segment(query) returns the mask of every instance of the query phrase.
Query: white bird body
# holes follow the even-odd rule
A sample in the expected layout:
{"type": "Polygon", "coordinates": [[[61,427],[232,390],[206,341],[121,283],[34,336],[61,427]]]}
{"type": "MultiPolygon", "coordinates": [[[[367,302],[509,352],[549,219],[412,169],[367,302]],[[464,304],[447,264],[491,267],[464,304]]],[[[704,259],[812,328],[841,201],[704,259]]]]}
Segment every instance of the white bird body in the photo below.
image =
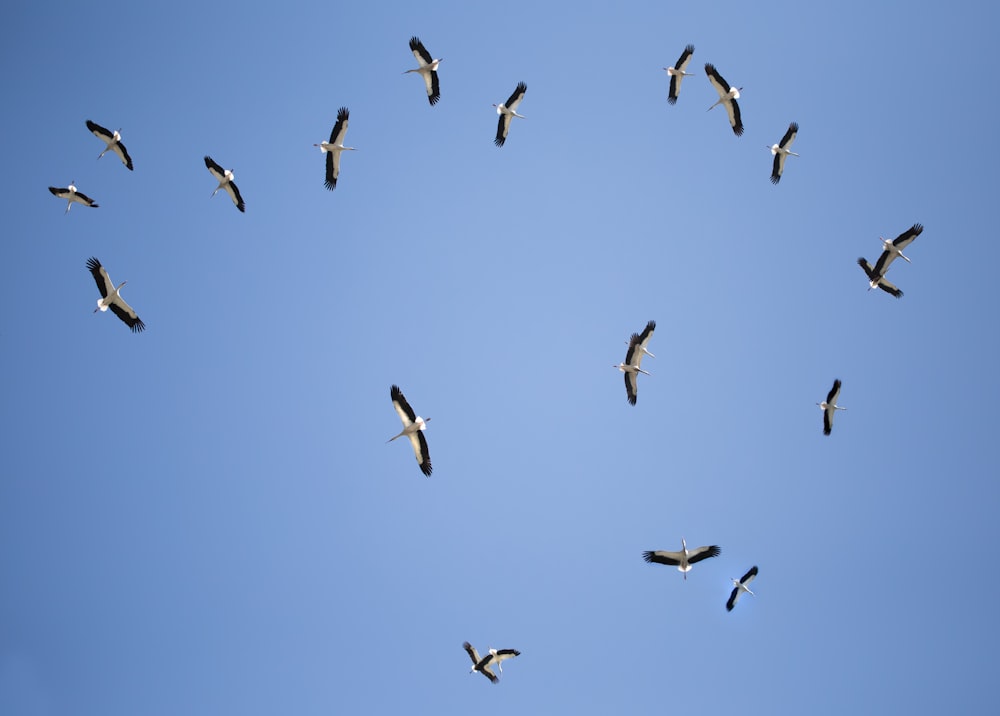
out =
{"type": "Polygon", "coordinates": [[[497,104],[493,104],[499,116],[497,133],[494,141],[496,146],[500,147],[504,145],[509,129],[513,117],[526,118],[522,115],[517,113],[516,109],[523,99],[526,89],[526,84],[523,82],[519,82],[514,91],[505,103],[497,104]]]}
{"type": "Polygon", "coordinates": [[[746,593],[752,596],[755,594],[747,586],[758,575],[758,568],[755,564],[750,570],[739,579],[730,579],[735,586],[726,604],[727,611],[732,611],[742,593],[746,593]]]}
{"type": "Polygon", "coordinates": [[[816,404],[824,411],[824,435],[830,435],[832,430],[832,425],[834,416],[836,410],[846,410],[846,408],[838,406],[836,403],[838,399],[841,388],[841,383],[840,379],[835,379],[834,383],[825,401],[816,404]]]}
{"type": "Polygon", "coordinates": [[[240,212],[245,212],[245,204],[237,186],[234,181],[234,175],[232,170],[225,169],[210,157],[206,155],[204,158],[205,165],[212,175],[218,181],[218,185],[212,194],[213,198],[219,190],[223,189],[228,193],[234,204],[240,212]]]}
{"type": "Polygon", "coordinates": [[[903,297],[903,292],[885,278],[884,274],[877,273],[871,266],[864,257],[859,257],[857,261],[858,265],[864,270],[869,279],[869,290],[878,288],[897,298],[903,297]]]}
{"type": "Polygon", "coordinates": [[[637,399],[637,377],[639,373],[650,375],[648,371],[641,369],[641,361],[646,354],[655,357],[646,347],[655,329],[655,321],[649,320],[641,334],[634,332],[628,342],[629,346],[625,361],[616,366],[624,375],[628,402],[632,405],[636,405],[637,399]]]}
{"type": "Polygon", "coordinates": [[[400,437],[406,436],[410,441],[417,461],[423,474],[429,477],[432,473],[432,466],[426,439],[423,432],[431,418],[425,419],[417,415],[406,400],[398,386],[392,384],[390,394],[394,407],[403,425],[403,430],[386,442],[391,442],[400,437]]]}
{"type": "Polygon", "coordinates": [[[100,311],[105,313],[109,309],[135,333],[143,331],[145,327],[143,322],[132,308],[120,295],[120,290],[128,282],[124,281],[116,287],[111,280],[108,273],[96,258],[92,257],[87,261],[87,267],[93,276],[101,294],[102,298],[97,301],[97,307],[94,312],[100,311]]]}
{"type": "Polygon", "coordinates": [[[107,151],[112,150],[129,170],[133,170],[133,164],[125,146],[121,142],[120,130],[112,131],[90,120],[86,120],[86,125],[89,130],[106,144],[105,148],[98,157],[99,160],[107,151]]]}
{"type": "Polygon", "coordinates": [[[340,169],[340,156],[342,151],[356,149],[352,147],[344,146],[344,140],[348,126],[349,116],[349,110],[345,107],[341,107],[338,111],[337,120],[331,132],[330,140],[315,144],[326,155],[326,174],[325,185],[327,189],[332,190],[336,187],[340,169]]]}
{"type": "Polygon", "coordinates": [[[412,36],[409,42],[409,46],[419,66],[413,69],[406,70],[403,74],[410,73],[419,73],[424,80],[429,102],[432,106],[439,102],[440,96],[439,82],[437,71],[441,58],[433,59],[417,36],[412,36]]]}
{"type": "Polygon", "coordinates": [[[785,160],[788,155],[797,157],[800,155],[789,150],[796,137],[799,127],[796,122],[792,122],[780,142],[771,146],[770,150],[774,158],[773,162],[772,173],[770,179],[773,184],[778,184],[781,178],[784,168],[785,160]]]}
{"type": "Polygon", "coordinates": [[[744,129],[739,106],[737,101],[740,97],[741,88],[732,87],[721,75],[712,64],[706,63],[705,70],[711,83],[719,95],[719,100],[709,107],[709,111],[719,104],[723,104],[727,112],[732,129],[737,136],[742,136],[744,129]]]}
{"type": "Polygon", "coordinates": [[[86,195],[78,191],[74,183],[73,181],[66,188],[49,187],[48,189],[53,195],[67,201],[67,206],[64,213],[68,213],[73,203],[79,203],[92,208],[98,208],[99,206],[96,202],[86,195]]]}
{"type": "Polygon", "coordinates": [[[682,537],[682,551],[677,552],[671,551],[643,551],[643,558],[648,563],[657,563],[676,567],[683,573],[686,581],[686,573],[691,570],[692,565],[702,560],[718,556],[721,552],[721,548],[716,545],[699,547],[689,550],[686,545],[686,541],[682,537]]]}
{"type": "Polygon", "coordinates": [[[899,257],[910,263],[910,259],[901,252],[918,236],[923,232],[922,224],[917,223],[891,241],[880,236],[883,246],[883,251],[877,260],[873,272],[883,277],[887,272],[892,262],[899,257]]]}
{"type": "Polygon", "coordinates": [[[682,81],[685,76],[691,76],[695,73],[688,73],[685,71],[688,64],[694,51],[694,46],[688,44],[673,67],[662,68],[668,73],[670,80],[668,99],[668,103],[675,104],[677,101],[682,81]]]}

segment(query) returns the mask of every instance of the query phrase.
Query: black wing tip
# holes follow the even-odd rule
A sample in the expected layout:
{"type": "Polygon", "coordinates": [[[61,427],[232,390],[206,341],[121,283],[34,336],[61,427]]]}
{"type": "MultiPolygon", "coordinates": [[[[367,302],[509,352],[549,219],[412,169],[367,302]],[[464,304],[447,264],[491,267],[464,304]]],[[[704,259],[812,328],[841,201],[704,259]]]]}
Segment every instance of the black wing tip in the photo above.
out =
{"type": "Polygon", "coordinates": [[[422,44],[418,36],[411,36],[409,42],[409,46],[411,50],[416,50],[420,48],[422,44]]]}
{"type": "Polygon", "coordinates": [[[342,107],[338,109],[337,120],[340,121],[345,121],[349,119],[349,111],[347,107],[342,107]]]}
{"type": "Polygon", "coordinates": [[[717,71],[714,65],[710,63],[705,63],[704,67],[707,74],[712,74],[717,72],[717,71]]]}
{"type": "Polygon", "coordinates": [[[911,227],[910,231],[916,236],[921,234],[924,228],[922,224],[916,223],[911,227]]]}
{"type": "Polygon", "coordinates": [[[331,191],[335,189],[336,185],[336,180],[331,181],[327,179],[324,183],[325,188],[331,191]]]}
{"type": "Polygon", "coordinates": [[[627,395],[627,400],[630,405],[635,406],[637,403],[637,396],[629,395],[628,397],[627,395]]]}
{"type": "Polygon", "coordinates": [[[656,324],[655,320],[650,320],[647,322],[646,329],[647,331],[651,331],[655,330],[656,326],[656,324]]]}
{"type": "Polygon", "coordinates": [[[708,548],[704,558],[716,557],[721,554],[721,549],[718,545],[713,545],[708,548]]]}
{"type": "Polygon", "coordinates": [[[744,131],[744,127],[743,127],[742,123],[739,124],[733,127],[734,134],[737,136],[742,136],[744,131]]]}
{"type": "Polygon", "coordinates": [[[428,96],[428,100],[431,106],[433,106],[438,102],[440,98],[440,94],[436,94],[428,96]]]}
{"type": "Polygon", "coordinates": [[[781,177],[782,176],[773,174],[770,176],[770,180],[772,184],[777,185],[779,182],[781,177]]]}
{"type": "Polygon", "coordinates": [[[674,105],[677,101],[677,97],[673,96],[668,96],[667,100],[669,104],[674,105]]]}
{"type": "Polygon", "coordinates": [[[831,435],[832,429],[829,427],[824,426],[824,435],[828,436],[831,435]]]}
{"type": "Polygon", "coordinates": [[[799,127],[798,123],[794,121],[790,123],[789,128],[790,131],[797,133],[799,129],[799,127]]]}
{"type": "Polygon", "coordinates": [[[505,140],[505,138],[496,138],[495,137],[494,142],[497,147],[501,147],[504,146],[505,140]]]}
{"type": "Polygon", "coordinates": [[[423,474],[429,478],[432,474],[432,466],[429,458],[426,458],[424,462],[420,464],[420,468],[423,474]]]}
{"type": "Polygon", "coordinates": [[[101,263],[99,261],[96,257],[90,257],[87,261],[86,267],[92,272],[99,271],[101,267],[101,263]]]}
{"type": "Polygon", "coordinates": [[[58,195],[61,190],[60,188],[50,186],[48,189],[52,194],[58,196],[58,195]]]}
{"type": "Polygon", "coordinates": [[[653,563],[654,561],[653,556],[654,558],[654,551],[644,551],[642,554],[643,558],[646,563],[653,563]]]}
{"type": "Polygon", "coordinates": [[[402,399],[403,395],[401,389],[397,385],[393,384],[390,389],[390,393],[392,400],[402,399]]]}
{"type": "Polygon", "coordinates": [[[519,81],[516,87],[515,92],[526,92],[527,87],[525,82],[521,81],[519,81]]]}
{"type": "Polygon", "coordinates": [[[134,333],[140,333],[145,329],[145,325],[143,321],[137,318],[133,323],[130,324],[131,331],[134,333]]]}
{"type": "Polygon", "coordinates": [[[693,44],[688,44],[685,48],[685,52],[689,53],[693,53],[695,50],[695,48],[693,44]]]}

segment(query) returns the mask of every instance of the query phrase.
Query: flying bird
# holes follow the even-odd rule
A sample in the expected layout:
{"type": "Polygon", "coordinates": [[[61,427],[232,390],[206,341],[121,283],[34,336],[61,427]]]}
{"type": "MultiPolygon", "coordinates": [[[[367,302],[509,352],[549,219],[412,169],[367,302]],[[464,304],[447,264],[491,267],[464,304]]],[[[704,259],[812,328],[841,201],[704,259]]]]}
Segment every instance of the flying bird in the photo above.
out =
{"type": "Polygon", "coordinates": [[[355,150],[355,147],[348,147],[343,144],[348,126],[349,110],[345,107],[338,109],[337,120],[331,132],[329,142],[323,142],[314,146],[320,147],[321,151],[326,154],[326,174],[325,187],[331,191],[336,187],[340,169],[341,152],[345,150],[355,150]]]}
{"type": "Polygon", "coordinates": [[[96,202],[86,195],[78,191],[73,181],[66,188],[48,187],[50,192],[56,197],[67,200],[67,206],[64,213],[68,213],[71,207],[74,202],[79,203],[92,208],[98,208],[99,206],[96,202]]]}
{"type": "Polygon", "coordinates": [[[86,126],[96,137],[100,139],[107,145],[98,158],[103,157],[106,152],[110,150],[114,151],[129,170],[133,170],[133,164],[125,146],[121,142],[120,130],[112,131],[90,120],[86,120],[86,126]]]}
{"type": "Polygon", "coordinates": [[[795,156],[799,156],[799,154],[790,151],[790,147],[794,141],[799,127],[797,123],[792,122],[780,142],[769,147],[774,158],[773,163],[772,171],[770,179],[773,184],[777,185],[781,178],[784,168],[785,160],[788,155],[795,156]]]}
{"type": "Polygon", "coordinates": [[[841,388],[841,383],[840,379],[835,379],[832,387],[825,401],[816,404],[824,411],[823,426],[824,424],[824,435],[830,435],[832,430],[832,426],[834,415],[836,410],[846,410],[846,408],[836,405],[841,388]]]}
{"type": "Polygon", "coordinates": [[[677,552],[669,551],[643,551],[643,559],[648,563],[657,563],[666,565],[675,566],[683,573],[686,581],[686,573],[691,570],[692,565],[705,559],[719,556],[722,549],[718,546],[704,546],[689,550],[686,545],[686,541],[682,537],[682,551],[677,552]]]}
{"type": "Polygon", "coordinates": [[[145,327],[143,322],[132,308],[120,295],[120,290],[128,282],[124,281],[116,287],[111,280],[108,273],[96,258],[92,257],[87,261],[87,267],[94,278],[102,297],[97,303],[97,307],[93,312],[110,310],[135,333],[143,331],[145,327]]]}
{"type": "Polygon", "coordinates": [[[732,129],[737,136],[742,136],[744,129],[737,100],[743,87],[734,88],[723,78],[712,64],[706,63],[705,70],[711,83],[719,95],[719,100],[709,107],[709,111],[719,104],[723,104],[727,111],[732,129]]]}
{"type": "Polygon", "coordinates": [[[920,224],[916,223],[909,229],[900,234],[896,239],[890,241],[882,237],[879,237],[883,244],[884,250],[877,260],[873,272],[880,276],[884,276],[892,262],[898,257],[903,258],[906,262],[910,263],[910,259],[902,254],[902,250],[906,248],[914,239],[922,233],[924,227],[920,224]]]}
{"type": "Polygon", "coordinates": [[[485,658],[481,659],[476,649],[467,641],[463,643],[463,647],[470,656],[473,665],[469,673],[478,672],[482,674],[494,684],[498,682],[498,678],[490,667],[490,662],[492,658],[492,654],[488,654],[485,658]]]}
{"type": "Polygon", "coordinates": [[[755,565],[745,574],[739,580],[731,579],[734,585],[734,588],[726,604],[727,611],[732,611],[741,595],[744,591],[752,596],[755,594],[746,586],[758,575],[758,567],[755,565]]]}
{"type": "Polygon", "coordinates": [[[426,424],[431,418],[424,419],[417,415],[406,400],[398,386],[392,384],[390,392],[393,405],[403,424],[403,430],[386,442],[391,442],[400,437],[405,436],[409,438],[417,461],[423,474],[429,477],[432,472],[432,465],[425,436],[423,432],[426,428],[426,424]]]}
{"type": "Polygon", "coordinates": [[[210,157],[206,155],[204,158],[205,165],[213,176],[218,181],[218,185],[212,194],[213,198],[220,189],[224,189],[229,195],[240,212],[245,212],[245,204],[237,186],[234,181],[234,175],[232,170],[224,169],[210,157]]]}
{"type": "Polygon", "coordinates": [[[649,320],[642,333],[633,333],[628,342],[628,349],[625,361],[615,366],[624,374],[628,402],[632,405],[636,405],[637,399],[637,373],[651,375],[640,367],[642,359],[645,355],[655,357],[646,347],[655,329],[655,321],[649,320]]]}
{"type": "Polygon", "coordinates": [[[684,76],[690,76],[694,74],[685,71],[688,64],[694,51],[694,46],[689,44],[680,55],[675,65],[671,67],[663,68],[670,77],[669,91],[668,96],[668,103],[675,104],[677,101],[682,81],[684,76]]]}
{"type": "Polygon", "coordinates": [[[524,118],[524,116],[517,113],[516,110],[523,98],[526,91],[526,84],[523,82],[519,82],[514,91],[505,103],[494,105],[499,116],[497,132],[495,140],[496,146],[501,147],[504,145],[509,129],[513,117],[524,118]]]}
{"type": "Polygon", "coordinates": [[[409,42],[409,46],[419,65],[417,68],[407,70],[402,74],[418,72],[424,79],[429,102],[432,106],[436,104],[440,98],[439,80],[437,71],[441,58],[433,59],[417,36],[412,36],[409,42]]]}
{"type": "Polygon", "coordinates": [[[904,293],[882,275],[876,272],[870,265],[864,257],[859,257],[857,261],[858,265],[864,270],[869,279],[869,289],[878,288],[899,299],[904,293]]]}
{"type": "Polygon", "coordinates": [[[502,649],[498,650],[491,647],[488,652],[480,661],[477,666],[480,670],[488,666],[496,665],[502,675],[502,661],[521,655],[519,650],[513,649],[502,649]]]}

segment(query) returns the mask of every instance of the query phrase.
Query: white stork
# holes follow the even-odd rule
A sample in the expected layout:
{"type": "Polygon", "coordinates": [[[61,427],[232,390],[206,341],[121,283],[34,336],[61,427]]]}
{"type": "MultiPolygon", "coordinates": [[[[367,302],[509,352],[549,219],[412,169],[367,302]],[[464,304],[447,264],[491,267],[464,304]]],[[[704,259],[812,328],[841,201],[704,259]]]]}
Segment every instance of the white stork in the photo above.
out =
{"type": "Polygon", "coordinates": [[[678,59],[675,65],[671,67],[663,68],[668,74],[670,78],[668,98],[668,103],[672,104],[676,103],[684,76],[690,76],[694,73],[686,73],[686,68],[694,51],[694,46],[688,44],[678,59]]]}
{"type": "Polygon", "coordinates": [[[846,408],[836,405],[841,388],[841,383],[840,379],[835,379],[832,387],[825,401],[816,404],[824,411],[823,423],[824,429],[823,428],[824,435],[830,435],[832,430],[832,425],[834,416],[836,410],[846,410],[846,408]]]}
{"type": "Polygon", "coordinates": [[[741,136],[744,130],[739,107],[736,100],[739,99],[742,88],[734,88],[723,78],[712,64],[706,63],[705,70],[711,83],[719,95],[719,100],[712,105],[709,110],[720,104],[724,105],[727,111],[732,129],[737,136],[741,136]]]}
{"type": "Polygon", "coordinates": [[[92,257],[87,262],[87,267],[93,276],[101,294],[102,298],[97,301],[97,306],[94,310],[95,314],[98,310],[104,312],[110,310],[136,333],[143,331],[145,327],[143,322],[132,308],[120,295],[120,290],[128,281],[124,281],[116,287],[111,280],[106,270],[96,258],[92,257]]]}
{"type": "Polygon", "coordinates": [[[212,194],[213,198],[220,189],[224,189],[229,195],[240,212],[245,212],[245,204],[237,186],[234,181],[234,175],[232,170],[224,169],[210,157],[206,155],[204,158],[205,165],[213,176],[218,181],[218,185],[212,194]]]}
{"type": "Polygon", "coordinates": [[[770,179],[773,184],[777,185],[781,178],[783,172],[786,156],[800,156],[796,153],[789,150],[790,147],[794,141],[799,127],[796,122],[792,122],[780,142],[769,147],[774,158],[773,161],[772,173],[770,179]]]}
{"type": "Polygon", "coordinates": [[[884,276],[892,262],[898,257],[903,258],[906,262],[910,263],[910,259],[902,254],[902,250],[906,248],[914,239],[922,233],[924,227],[920,224],[916,223],[912,227],[901,234],[895,239],[890,241],[880,236],[884,250],[877,260],[874,269],[874,273],[880,276],[884,276]]]}
{"type": "Polygon", "coordinates": [[[417,36],[412,36],[409,42],[409,46],[420,67],[404,71],[403,74],[410,73],[418,73],[423,77],[429,102],[432,106],[436,104],[440,98],[439,81],[437,71],[441,58],[433,59],[417,36]]]}
{"type": "Polygon", "coordinates": [[[862,267],[869,279],[869,290],[875,288],[879,288],[893,296],[899,298],[903,296],[903,292],[885,278],[884,275],[878,274],[870,265],[864,257],[859,257],[857,261],[858,265],[862,267]]]}
{"type": "Polygon", "coordinates": [[[59,198],[67,200],[67,206],[64,213],[68,213],[73,203],[80,203],[86,206],[94,208],[100,207],[96,202],[86,195],[78,191],[72,180],[66,188],[48,187],[50,193],[59,198]]]}
{"type": "Polygon", "coordinates": [[[501,147],[504,145],[509,129],[513,117],[524,118],[524,116],[517,113],[516,110],[523,98],[526,91],[526,84],[523,82],[519,82],[514,91],[505,103],[497,104],[493,104],[499,116],[497,132],[495,139],[496,146],[501,147]]]}
{"type": "Polygon", "coordinates": [[[686,541],[682,537],[682,551],[677,552],[669,551],[643,551],[643,558],[648,563],[657,563],[666,565],[675,566],[683,573],[686,581],[686,574],[694,564],[705,559],[719,556],[722,549],[718,546],[703,546],[689,550],[686,545],[686,541]]]}
{"type": "Polygon", "coordinates": [[[482,674],[494,684],[498,683],[498,678],[489,666],[492,659],[492,654],[489,654],[485,657],[481,659],[476,649],[467,641],[463,643],[463,647],[470,656],[473,665],[469,673],[478,672],[482,674]]]}
{"type": "Polygon", "coordinates": [[[133,170],[133,164],[125,146],[121,142],[120,130],[112,131],[90,120],[86,120],[86,126],[96,137],[100,139],[107,145],[98,158],[103,157],[106,152],[110,150],[114,151],[129,170],[133,170]]]}
{"type": "Polygon", "coordinates": [[[326,154],[326,176],[325,185],[327,189],[332,190],[336,187],[340,169],[341,152],[345,150],[355,150],[355,147],[348,147],[343,144],[348,126],[349,110],[345,107],[338,109],[337,120],[331,132],[329,141],[313,145],[320,148],[322,152],[326,154]]]}
{"type": "Polygon", "coordinates": [[[631,405],[635,405],[637,401],[637,373],[651,374],[640,367],[642,359],[645,355],[655,357],[646,347],[655,329],[655,321],[650,319],[641,334],[633,333],[628,342],[628,349],[625,362],[612,367],[617,367],[624,375],[628,401],[631,405]]]}
{"type": "Polygon", "coordinates": [[[406,400],[398,386],[392,384],[390,392],[393,405],[403,424],[403,430],[386,442],[391,442],[400,437],[405,436],[409,438],[417,461],[423,474],[429,477],[432,472],[432,466],[427,444],[423,431],[426,429],[426,424],[431,418],[422,418],[416,415],[414,411],[406,400]]]}
{"type": "Polygon", "coordinates": [[[745,574],[739,580],[731,579],[732,583],[734,584],[734,588],[726,604],[727,611],[732,611],[742,593],[745,592],[753,596],[754,594],[747,586],[758,575],[758,567],[755,565],[745,574]]]}

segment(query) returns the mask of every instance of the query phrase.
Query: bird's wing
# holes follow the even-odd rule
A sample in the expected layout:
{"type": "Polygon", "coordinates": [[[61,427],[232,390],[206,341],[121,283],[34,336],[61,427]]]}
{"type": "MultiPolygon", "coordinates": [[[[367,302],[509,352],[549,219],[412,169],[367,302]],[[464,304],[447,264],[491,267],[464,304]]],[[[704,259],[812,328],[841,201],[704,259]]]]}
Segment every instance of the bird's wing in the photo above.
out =
{"type": "Polygon", "coordinates": [[[894,246],[901,250],[907,246],[918,236],[922,233],[923,227],[920,223],[915,224],[909,229],[901,234],[892,242],[894,246]]]}
{"type": "Polygon", "coordinates": [[[648,563],[656,563],[673,566],[679,566],[683,557],[683,553],[667,551],[645,551],[642,558],[648,563]]]}
{"type": "Polygon", "coordinates": [[[86,195],[81,192],[77,191],[73,195],[74,200],[93,208],[98,208],[98,205],[90,197],[86,195]]]}
{"type": "Polygon", "coordinates": [[[433,59],[420,40],[416,36],[412,36],[409,42],[409,46],[420,67],[423,67],[431,63],[433,59]]]}
{"type": "Polygon", "coordinates": [[[741,590],[737,587],[734,587],[729,598],[726,603],[726,607],[727,611],[732,611],[740,595],[741,590]]]}
{"type": "Polygon", "coordinates": [[[857,264],[861,267],[866,274],[870,280],[875,280],[876,276],[873,271],[872,267],[870,265],[864,257],[859,257],[857,260],[857,264]]]}
{"type": "Polygon", "coordinates": [[[896,253],[884,250],[877,260],[873,271],[873,275],[884,276],[887,271],[889,266],[896,257],[896,253]]]}
{"type": "Polygon", "coordinates": [[[414,450],[415,455],[421,470],[425,476],[430,476],[432,472],[432,466],[427,444],[423,431],[418,431],[409,435],[410,440],[414,450]]]}
{"type": "Polygon", "coordinates": [[[798,123],[792,122],[779,144],[780,148],[788,149],[795,140],[798,129],[798,123]]]}
{"type": "Polygon", "coordinates": [[[645,348],[655,330],[656,324],[654,320],[648,321],[646,326],[639,335],[640,344],[642,348],[645,348]]]}
{"type": "Polygon", "coordinates": [[[879,279],[878,287],[884,291],[897,298],[901,298],[904,293],[893,284],[883,277],[879,279]]]}
{"type": "Polygon", "coordinates": [[[481,673],[488,678],[491,682],[495,684],[498,682],[498,678],[491,668],[489,664],[488,664],[477,670],[481,673]]]}
{"type": "Polygon", "coordinates": [[[671,74],[670,79],[668,97],[668,103],[675,104],[677,100],[683,75],[677,74],[671,74]]]}
{"type": "Polygon", "coordinates": [[[123,163],[129,170],[133,170],[133,164],[131,159],[124,144],[119,141],[114,144],[112,148],[119,157],[123,163]]]}
{"type": "Polygon", "coordinates": [[[512,120],[512,115],[501,112],[499,117],[497,131],[495,141],[496,146],[501,147],[504,145],[509,129],[510,124],[512,120]]]}
{"type": "Polygon", "coordinates": [[[637,402],[637,372],[624,372],[626,391],[627,389],[627,399],[630,404],[634,406],[637,402]]]}
{"type": "Polygon", "coordinates": [[[729,94],[730,86],[717,70],[711,63],[705,63],[705,70],[710,82],[716,90],[720,98],[724,98],[729,94]]]}
{"type": "Polygon", "coordinates": [[[838,398],[842,383],[840,379],[835,379],[832,387],[828,394],[826,401],[828,405],[835,405],[838,398]]]}
{"type": "Polygon", "coordinates": [[[335,161],[335,156],[341,153],[330,150],[326,154],[326,170],[325,187],[332,191],[336,186],[337,180],[339,173],[339,161],[335,161]]]}
{"type": "Polygon", "coordinates": [[[222,182],[225,178],[225,170],[210,157],[206,155],[204,159],[205,164],[208,169],[216,179],[217,181],[222,182]]]}
{"type": "MultiPolygon", "coordinates": [[[[689,44],[684,49],[674,66],[675,70],[682,72],[685,70],[695,49],[693,45],[689,44]]],[[[679,81],[678,83],[678,91],[679,89],[679,81]]]]}
{"type": "Polygon", "coordinates": [[[341,107],[338,111],[337,120],[331,131],[329,143],[335,145],[342,145],[345,137],[349,119],[349,110],[345,107],[341,107]]]}
{"type": "Polygon", "coordinates": [[[526,84],[523,82],[519,82],[516,88],[504,105],[511,111],[514,112],[522,100],[526,91],[526,84]]]}
{"type": "Polygon", "coordinates": [[[463,643],[463,647],[469,655],[472,661],[474,666],[477,665],[480,660],[477,650],[467,641],[463,643]]]}
{"type": "Polygon", "coordinates": [[[744,129],[738,103],[736,99],[732,99],[724,103],[728,113],[730,122],[734,132],[738,136],[742,136],[744,129]]]}
{"type": "Polygon", "coordinates": [[[720,547],[713,545],[711,546],[704,546],[689,550],[688,562],[692,564],[709,558],[716,557],[721,553],[720,547]]]}
{"type": "Polygon", "coordinates": [[[440,98],[439,80],[437,71],[431,71],[422,73],[425,83],[429,102],[432,106],[436,104],[440,98]]]}
{"type": "Polygon", "coordinates": [[[757,576],[758,572],[758,567],[755,565],[745,574],[741,577],[740,582],[745,585],[749,584],[757,576]]]}
{"type": "Polygon", "coordinates": [[[519,651],[515,649],[500,649],[496,651],[495,659],[499,661],[502,660],[512,658],[520,655],[519,651]]]}
{"type": "Polygon", "coordinates": [[[231,180],[225,184],[225,189],[240,212],[245,212],[245,204],[237,185],[231,180]]]}
{"type": "Polygon", "coordinates": [[[133,333],[137,333],[143,331],[145,327],[144,323],[138,317],[134,310],[118,295],[109,306],[109,309],[120,319],[129,326],[133,333]]]}
{"type": "Polygon", "coordinates": [[[778,184],[782,175],[785,158],[785,154],[781,152],[775,152],[773,162],[772,173],[770,179],[773,184],[778,184]]]}
{"type": "Polygon", "coordinates": [[[86,266],[94,278],[102,298],[106,298],[108,294],[113,288],[109,275],[97,259],[93,257],[88,259],[86,266]]]}
{"type": "Polygon", "coordinates": [[[113,133],[106,128],[90,120],[86,120],[86,126],[93,134],[106,143],[109,143],[113,137],[113,133]]]}
{"type": "Polygon", "coordinates": [[[397,385],[392,385],[390,390],[391,400],[393,401],[394,407],[405,427],[416,421],[416,415],[397,385]]]}

